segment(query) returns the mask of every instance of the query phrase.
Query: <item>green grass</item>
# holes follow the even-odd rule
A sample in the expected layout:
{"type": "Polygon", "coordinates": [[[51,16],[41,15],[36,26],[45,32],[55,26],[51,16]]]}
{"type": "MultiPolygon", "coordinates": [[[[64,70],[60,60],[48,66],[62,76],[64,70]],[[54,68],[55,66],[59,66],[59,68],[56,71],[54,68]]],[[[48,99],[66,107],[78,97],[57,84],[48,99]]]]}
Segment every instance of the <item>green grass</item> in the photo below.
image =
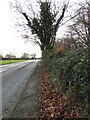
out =
{"type": "Polygon", "coordinates": [[[0,63],[0,65],[3,65],[13,63],[24,61],[27,61],[25,60],[1,60],[0,63]]]}

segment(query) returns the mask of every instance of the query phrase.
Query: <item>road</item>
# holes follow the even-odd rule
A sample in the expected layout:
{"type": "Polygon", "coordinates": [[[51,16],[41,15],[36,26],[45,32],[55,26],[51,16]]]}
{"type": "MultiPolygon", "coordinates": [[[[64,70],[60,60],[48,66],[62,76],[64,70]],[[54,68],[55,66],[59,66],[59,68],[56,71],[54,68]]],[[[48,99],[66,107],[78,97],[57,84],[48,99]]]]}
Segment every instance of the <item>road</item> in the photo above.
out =
{"type": "Polygon", "coordinates": [[[9,64],[0,66],[0,72],[2,72],[2,112],[3,114],[8,111],[9,108],[12,103],[14,102],[17,95],[20,91],[22,87],[25,83],[25,82],[29,77],[32,73],[37,65],[38,61],[38,60],[32,60],[21,62],[9,64]]]}

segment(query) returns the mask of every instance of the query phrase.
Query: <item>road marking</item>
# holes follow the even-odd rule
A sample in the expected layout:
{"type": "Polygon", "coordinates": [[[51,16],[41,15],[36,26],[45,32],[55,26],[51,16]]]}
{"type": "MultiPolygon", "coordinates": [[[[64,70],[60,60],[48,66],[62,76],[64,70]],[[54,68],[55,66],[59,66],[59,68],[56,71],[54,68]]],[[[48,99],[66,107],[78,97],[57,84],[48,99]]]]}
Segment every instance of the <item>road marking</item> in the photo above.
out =
{"type": "Polygon", "coordinates": [[[1,68],[0,71],[1,72],[3,72],[7,70],[5,68],[1,68]]]}

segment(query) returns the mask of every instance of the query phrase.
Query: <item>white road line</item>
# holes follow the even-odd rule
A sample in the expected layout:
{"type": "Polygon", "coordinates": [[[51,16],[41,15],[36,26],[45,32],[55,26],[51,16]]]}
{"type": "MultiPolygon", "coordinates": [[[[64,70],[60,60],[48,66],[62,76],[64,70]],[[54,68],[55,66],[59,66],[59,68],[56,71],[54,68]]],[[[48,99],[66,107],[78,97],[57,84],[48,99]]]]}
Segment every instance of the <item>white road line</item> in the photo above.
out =
{"type": "Polygon", "coordinates": [[[10,64],[4,65],[0,65],[0,73],[5,71],[10,68],[13,68],[14,67],[18,69],[24,66],[24,65],[28,65],[26,64],[33,62],[35,60],[31,60],[29,61],[19,62],[10,64]]]}
{"type": "Polygon", "coordinates": [[[3,67],[1,70],[0,68],[0,72],[2,72],[6,71],[5,67],[4,69],[3,67]]]}

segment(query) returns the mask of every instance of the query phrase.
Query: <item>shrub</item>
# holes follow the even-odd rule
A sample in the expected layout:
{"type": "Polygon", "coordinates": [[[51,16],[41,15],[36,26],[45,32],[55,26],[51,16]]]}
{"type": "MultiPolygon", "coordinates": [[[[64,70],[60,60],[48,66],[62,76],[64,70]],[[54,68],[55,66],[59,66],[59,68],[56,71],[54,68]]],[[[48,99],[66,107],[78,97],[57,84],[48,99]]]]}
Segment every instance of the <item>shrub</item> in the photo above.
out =
{"type": "Polygon", "coordinates": [[[87,101],[88,98],[87,93],[89,87],[88,82],[88,75],[87,68],[88,70],[87,58],[88,56],[87,49],[83,48],[75,49],[77,50],[72,50],[68,52],[64,55],[63,56],[60,54],[57,56],[55,56],[55,48],[51,51],[46,51],[45,55],[44,53],[44,59],[43,57],[44,62],[47,67],[50,74],[51,82],[56,87],[61,93],[61,91],[65,93],[64,94],[68,92],[71,92],[70,96],[68,97],[73,98],[78,101],[83,101],[81,102],[87,101]]]}

